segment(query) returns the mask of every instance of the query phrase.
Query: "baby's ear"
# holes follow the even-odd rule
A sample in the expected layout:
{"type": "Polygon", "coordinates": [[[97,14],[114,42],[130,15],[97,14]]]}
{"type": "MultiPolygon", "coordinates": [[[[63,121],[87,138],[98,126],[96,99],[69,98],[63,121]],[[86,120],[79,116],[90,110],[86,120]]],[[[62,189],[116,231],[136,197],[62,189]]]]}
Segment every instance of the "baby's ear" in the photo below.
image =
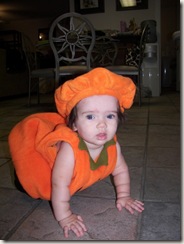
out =
{"type": "Polygon", "coordinates": [[[73,123],[72,128],[73,131],[77,131],[77,127],[76,127],[75,123],[73,123]]]}

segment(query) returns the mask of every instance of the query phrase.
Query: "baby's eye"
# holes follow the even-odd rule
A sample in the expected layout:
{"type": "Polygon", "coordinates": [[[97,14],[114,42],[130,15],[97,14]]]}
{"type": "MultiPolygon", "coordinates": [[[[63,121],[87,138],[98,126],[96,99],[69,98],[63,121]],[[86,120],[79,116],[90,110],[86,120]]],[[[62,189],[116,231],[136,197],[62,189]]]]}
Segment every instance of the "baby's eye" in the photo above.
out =
{"type": "Polygon", "coordinates": [[[91,120],[95,118],[95,116],[91,114],[89,115],[88,115],[85,117],[89,120],[91,120]]]}
{"type": "Polygon", "coordinates": [[[116,115],[114,114],[111,114],[107,115],[107,117],[108,119],[112,119],[116,118],[116,115]]]}

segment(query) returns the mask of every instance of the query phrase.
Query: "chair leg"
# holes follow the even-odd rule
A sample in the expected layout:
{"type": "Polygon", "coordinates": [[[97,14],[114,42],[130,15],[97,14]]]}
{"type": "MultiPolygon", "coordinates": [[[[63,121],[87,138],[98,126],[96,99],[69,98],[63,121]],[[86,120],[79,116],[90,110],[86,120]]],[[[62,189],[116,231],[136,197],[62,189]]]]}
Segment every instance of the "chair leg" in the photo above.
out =
{"type": "MultiPolygon", "coordinates": [[[[28,95],[28,106],[32,105],[31,104],[31,91],[34,87],[35,89],[35,83],[33,87],[31,87],[32,83],[32,79],[30,76],[29,80],[28,95]]],[[[37,104],[40,104],[40,98],[39,83],[39,79],[38,77],[37,86],[37,104]]]]}
{"type": "Polygon", "coordinates": [[[143,105],[142,104],[141,89],[139,86],[139,106],[143,105]]]}
{"type": "Polygon", "coordinates": [[[139,96],[139,106],[143,105],[142,104],[141,90],[141,85],[140,78],[140,74],[138,77],[138,82],[139,96]]]}

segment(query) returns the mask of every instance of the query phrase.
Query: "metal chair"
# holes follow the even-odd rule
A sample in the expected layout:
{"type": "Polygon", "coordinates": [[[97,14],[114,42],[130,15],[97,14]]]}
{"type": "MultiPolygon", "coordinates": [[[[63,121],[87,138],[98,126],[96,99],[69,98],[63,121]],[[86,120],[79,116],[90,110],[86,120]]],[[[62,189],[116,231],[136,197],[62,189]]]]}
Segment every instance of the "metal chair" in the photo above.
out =
{"type": "Polygon", "coordinates": [[[117,55],[117,45],[113,42],[112,42],[110,37],[104,36],[100,36],[96,38],[96,39],[94,47],[92,51],[91,60],[93,69],[95,67],[105,67],[110,65],[114,65],[115,60],[117,55]]]}
{"type": "Polygon", "coordinates": [[[137,87],[139,94],[139,106],[141,106],[142,102],[141,91],[141,87],[142,69],[142,64],[144,56],[144,52],[146,40],[147,35],[149,27],[147,26],[145,26],[142,31],[141,34],[139,45],[138,63],[138,65],[137,66],[133,65],[116,65],[106,66],[106,68],[115,73],[126,76],[134,76],[137,78],[136,81],[137,87]]]}
{"type": "Polygon", "coordinates": [[[54,78],[54,68],[39,68],[39,64],[37,54],[37,49],[33,44],[29,37],[23,34],[22,35],[22,41],[23,51],[25,56],[26,62],[27,63],[29,84],[28,89],[28,104],[30,107],[31,103],[31,93],[34,92],[34,93],[37,92],[37,102],[39,105],[40,101],[40,83],[39,85],[40,79],[47,79],[50,81],[48,82],[53,82],[54,78]]]}
{"type": "Polygon", "coordinates": [[[95,43],[95,31],[93,26],[87,18],[80,14],[71,12],[72,13],[67,13],[62,15],[55,19],[50,28],[49,33],[49,39],[50,45],[53,51],[55,59],[55,82],[56,87],[58,86],[60,81],[60,77],[62,78],[68,76],[76,76],[88,72],[91,68],[91,53],[95,43]]]}

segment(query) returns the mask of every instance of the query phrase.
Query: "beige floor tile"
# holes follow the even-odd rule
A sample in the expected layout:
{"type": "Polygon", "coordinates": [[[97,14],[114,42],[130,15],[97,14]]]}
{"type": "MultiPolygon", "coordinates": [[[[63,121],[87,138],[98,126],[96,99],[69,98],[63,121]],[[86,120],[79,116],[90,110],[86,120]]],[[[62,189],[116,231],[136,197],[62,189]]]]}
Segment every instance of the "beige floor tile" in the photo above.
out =
{"type": "Polygon", "coordinates": [[[181,157],[180,148],[176,147],[148,147],[147,156],[147,166],[150,167],[181,167],[181,157]]]}
{"type": "Polygon", "coordinates": [[[136,146],[140,147],[144,147],[146,142],[146,134],[136,133],[131,133],[133,134],[128,133],[124,133],[123,135],[118,136],[118,140],[120,144],[122,147],[127,146],[131,146],[135,147],[136,146]]]}
{"type": "Polygon", "coordinates": [[[175,148],[180,147],[181,142],[180,141],[180,136],[174,134],[173,136],[173,134],[169,135],[165,134],[161,134],[157,133],[158,134],[153,133],[149,133],[148,140],[148,147],[177,147],[175,148]]]}
{"type": "MultiPolygon", "coordinates": [[[[123,153],[129,167],[131,182],[131,195],[135,198],[143,197],[145,204],[145,211],[141,214],[130,215],[125,209],[120,214],[115,207],[115,191],[111,181],[110,177],[98,182],[84,191],[77,193],[72,199],[71,203],[73,211],[82,215],[89,231],[81,238],[77,238],[74,234],[71,234],[68,240],[122,240],[179,240],[181,231],[179,227],[181,220],[180,211],[181,163],[180,146],[181,148],[180,122],[180,98],[178,93],[175,92],[163,93],[160,97],[143,98],[143,102],[140,108],[137,99],[131,109],[125,110],[126,118],[125,123],[121,125],[117,133],[123,153]]],[[[50,202],[41,200],[35,200],[15,189],[13,182],[13,172],[7,139],[10,130],[19,120],[31,114],[39,112],[57,112],[53,100],[53,94],[41,94],[41,105],[33,104],[29,107],[27,105],[27,97],[1,101],[0,112],[0,191],[1,195],[0,202],[0,237],[9,241],[32,241],[57,240],[66,241],[60,228],[53,215],[50,202]]],[[[35,96],[32,101],[36,102],[35,96]]]]}
{"type": "Polygon", "coordinates": [[[179,204],[171,203],[158,203],[145,202],[145,209],[143,214],[142,215],[142,227],[141,225],[142,231],[139,240],[146,241],[178,241],[182,240],[181,233],[180,214],[181,216],[180,210],[180,206],[179,204]]]}
{"type": "Polygon", "coordinates": [[[121,146],[122,153],[124,156],[125,160],[127,163],[129,167],[142,167],[143,165],[144,155],[145,149],[146,148],[137,146],[133,146],[127,147],[129,146],[123,146],[122,148],[121,146]]]}
{"type": "Polygon", "coordinates": [[[154,134],[170,135],[178,135],[180,138],[180,135],[181,131],[180,126],[174,125],[151,125],[153,124],[149,125],[149,135],[154,134]]]}
{"type": "Polygon", "coordinates": [[[13,168],[10,162],[9,160],[9,162],[0,167],[0,176],[1,174],[0,181],[0,187],[5,188],[15,189],[14,182],[14,175],[13,175],[14,173],[13,168]]]}
{"type": "Polygon", "coordinates": [[[71,231],[69,238],[65,238],[62,231],[57,223],[54,218],[49,205],[48,202],[44,201],[42,203],[20,226],[17,230],[11,237],[8,241],[17,241],[21,236],[21,240],[28,241],[42,241],[46,240],[50,241],[59,240],[76,240],[80,241],[85,240],[101,240],[135,240],[136,236],[136,225],[138,214],[133,215],[129,214],[125,209],[120,212],[115,208],[114,200],[108,200],[93,198],[85,198],[85,201],[79,197],[73,197],[72,199],[71,206],[74,212],[82,216],[88,230],[83,237],[77,238],[71,231]]]}
{"type": "Polygon", "coordinates": [[[180,177],[181,173],[179,168],[147,168],[146,173],[145,191],[144,198],[145,201],[169,202],[175,202],[179,203],[180,201],[180,177]]]}
{"type": "MultiPolygon", "coordinates": [[[[0,212],[1,225],[0,232],[0,239],[3,240],[7,240],[12,234],[15,230],[15,226],[19,226],[21,222],[23,222],[40,202],[39,200],[35,200],[20,192],[16,190],[4,188],[0,188],[0,193],[1,197],[0,201],[1,205],[0,212]]],[[[19,240],[23,239],[21,238],[23,237],[19,236],[19,240]]]]}
{"type": "Polygon", "coordinates": [[[0,143],[0,158],[11,158],[9,150],[9,146],[7,141],[1,140],[0,143]]]}

